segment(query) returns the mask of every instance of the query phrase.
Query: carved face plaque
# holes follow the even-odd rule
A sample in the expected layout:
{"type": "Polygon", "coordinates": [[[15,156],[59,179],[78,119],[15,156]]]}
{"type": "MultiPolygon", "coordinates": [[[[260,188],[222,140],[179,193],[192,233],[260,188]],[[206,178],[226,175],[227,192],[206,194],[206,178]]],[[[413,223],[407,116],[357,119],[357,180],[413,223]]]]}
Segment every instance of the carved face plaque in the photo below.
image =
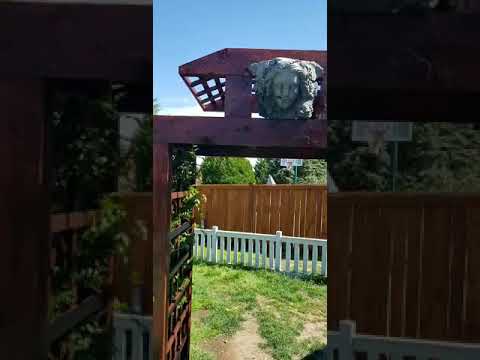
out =
{"type": "Polygon", "coordinates": [[[299,78],[295,73],[291,72],[279,72],[273,79],[272,86],[273,96],[277,106],[281,109],[286,110],[292,106],[297,99],[300,91],[299,86],[299,78]]]}
{"type": "Polygon", "coordinates": [[[276,58],[274,59],[252,64],[249,67],[250,72],[254,75],[256,80],[255,89],[260,115],[269,119],[310,119],[313,113],[313,102],[318,91],[317,81],[323,73],[323,68],[314,62],[297,60],[286,58],[276,58]]]}

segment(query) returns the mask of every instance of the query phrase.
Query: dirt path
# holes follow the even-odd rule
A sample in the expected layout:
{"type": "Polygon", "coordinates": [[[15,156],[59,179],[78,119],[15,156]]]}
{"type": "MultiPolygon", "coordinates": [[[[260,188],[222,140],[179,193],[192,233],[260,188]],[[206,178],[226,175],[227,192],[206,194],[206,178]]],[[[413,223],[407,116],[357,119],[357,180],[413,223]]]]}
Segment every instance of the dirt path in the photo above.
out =
{"type": "Polygon", "coordinates": [[[272,357],[261,348],[261,344],[264,342],[262,338],[258,333],[258,325],[255,317],[249,316],[246,321],[242,324],[242,328],[231,338],[226,340],[218,340],[206,346],[205,350],[209,352],[216,357],[217,360],[272,360],[272,357]]]}

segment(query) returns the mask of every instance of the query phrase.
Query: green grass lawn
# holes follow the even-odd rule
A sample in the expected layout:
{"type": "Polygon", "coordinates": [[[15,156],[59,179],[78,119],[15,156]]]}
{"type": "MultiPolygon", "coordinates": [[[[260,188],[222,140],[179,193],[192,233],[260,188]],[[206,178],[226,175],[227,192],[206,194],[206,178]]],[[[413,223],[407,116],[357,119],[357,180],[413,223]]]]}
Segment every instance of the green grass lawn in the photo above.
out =
{"type": "Polygon", "coordinates": [[[294,278],[281,274],[263,270],[254,270],[222,265],[210,265],[197,261],[194,266],[193,277],[193,305],[192,328],[192,360],[215,360],[215,355],[208,352],[208,344],[223,339],[227,341],[234,336],[248,317],[254,317],[258,325],[258,332],[263,341],[263,351],[278,360],[297,359],[325,346],[326,338],[326,311],[327,287],[311,280],[294,278]],[[306,336],[304,330],[315,325],[317,330],[306,336]],[[318,325],[322,330],[318,331],[318,325]]]}

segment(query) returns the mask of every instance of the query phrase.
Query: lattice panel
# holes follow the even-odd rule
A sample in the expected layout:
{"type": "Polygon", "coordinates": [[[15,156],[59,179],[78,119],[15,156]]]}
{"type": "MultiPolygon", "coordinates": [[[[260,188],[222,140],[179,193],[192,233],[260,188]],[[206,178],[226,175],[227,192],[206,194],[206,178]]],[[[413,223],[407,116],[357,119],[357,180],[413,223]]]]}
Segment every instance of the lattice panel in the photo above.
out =
{"type": "Polygon", "coordinates": [[[174,248],[171,254],[171,270],[169,284],[168,328],[167,354],[166,359],[169,360],[188,358],[191,321],[192,289],[192,268],[193,248],[191,243],[187,246],[181,246],[174,248]]]}
{"type": "Polygon", "coordinates": [[[224,106],[225,94],[226,79],[222,77],[215,77],[211,78],[203,77],[185,77],[184,80],[192,93],[204,111],[222,111],[224,106]]]}

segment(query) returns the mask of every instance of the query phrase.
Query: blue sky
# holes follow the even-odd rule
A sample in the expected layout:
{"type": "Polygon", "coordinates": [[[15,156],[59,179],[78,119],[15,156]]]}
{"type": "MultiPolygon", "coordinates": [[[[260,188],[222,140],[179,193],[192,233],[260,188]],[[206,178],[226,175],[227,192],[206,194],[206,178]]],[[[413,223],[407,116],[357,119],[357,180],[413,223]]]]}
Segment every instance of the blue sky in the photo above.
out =
{"type": "Polygon", "coordinates": [[[154,95],[163,111],[172,114],[189,114],[199,109],[190,93],[178,74],[178,66],[221,49],[231,47],[318,50],[325,50],[327,46],[327,0],[222,0],[206,1],[184,0],[154,0],[154,95]]]}

